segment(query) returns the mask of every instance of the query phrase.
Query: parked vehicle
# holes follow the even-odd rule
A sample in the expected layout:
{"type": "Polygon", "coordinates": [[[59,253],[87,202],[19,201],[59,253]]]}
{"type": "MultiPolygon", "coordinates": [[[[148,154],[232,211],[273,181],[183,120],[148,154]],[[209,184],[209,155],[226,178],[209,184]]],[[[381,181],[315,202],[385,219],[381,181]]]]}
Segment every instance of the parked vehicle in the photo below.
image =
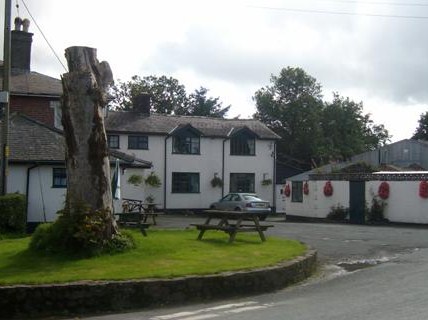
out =
{"type": "Polygon", "coordinates": [[[260,220],[265,220],[268,215],[271,211],[270,205],[269,201],[263,200],[259,198],[256,194],[246,193],[229,193],[217,202],[212,203],[209,208],[211,209],[249,212],[258,214],[260,220]]]}

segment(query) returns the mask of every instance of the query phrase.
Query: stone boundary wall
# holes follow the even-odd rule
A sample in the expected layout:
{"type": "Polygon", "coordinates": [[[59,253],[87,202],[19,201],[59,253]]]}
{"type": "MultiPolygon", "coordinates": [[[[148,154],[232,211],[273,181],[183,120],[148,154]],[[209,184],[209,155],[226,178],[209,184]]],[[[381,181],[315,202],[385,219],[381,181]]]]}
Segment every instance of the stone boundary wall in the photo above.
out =
{"type": "Polygon", "coordinates": [[[231,272],[202,276],[189,276],[171,279],[145,279],[141,280],[81,282],[62,284],[40,285],[20,285],[0,287],[0,319],[26,318],[58,315],[63,316],[126,311],[158,306],[173,305],[202,301],[274,291],[285,287],[303,280],[310,276],[316,269],[317,254],[315,250],[310,249],[306,254],[295,259],[270,267],[245,271],[231,272]]]}

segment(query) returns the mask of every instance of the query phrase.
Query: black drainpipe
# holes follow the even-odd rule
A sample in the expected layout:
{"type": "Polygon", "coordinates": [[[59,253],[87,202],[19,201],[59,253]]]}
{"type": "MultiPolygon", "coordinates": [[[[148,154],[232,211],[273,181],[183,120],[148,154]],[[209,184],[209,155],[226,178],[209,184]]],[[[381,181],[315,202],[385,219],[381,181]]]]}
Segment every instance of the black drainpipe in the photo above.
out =
{"type": "Polygon", "coordinates": [[[273,161],[273,175],[272,179],[273,191],[273,207],[272,209],[273,213],[276,213],[276,141],[274,142],[273,161]]]}
{"type": "Polygon", "coordinates": [[[222,182],[223,180],[222,187],[222,194],[221,198],[225,197],[224,196],[224,186],[225,176],[224,178],[225,170],[225,142],[229,139],[225,139],[223,140],[222,153],[222,182]]]}
{"type": "Polygon", "coordinates": [[[166,185],[167,179],[167,141],[170,136],[171,135],[167,135],[165,138],[164,143],[164,204],[163,206],[165,211],[166,209],[166,205],[167,201],[166,196],[167,198],[167,183],[166,185]]]}
{"type": "Polygon", "coordinates": [[[26,216],[28,220],[28,216],[29,198],[29,193],[30,175],[30,171],[35,168],[39,166],[36,162],[33,166],[27,168],[27,173],[26,190],[26,216]]]}

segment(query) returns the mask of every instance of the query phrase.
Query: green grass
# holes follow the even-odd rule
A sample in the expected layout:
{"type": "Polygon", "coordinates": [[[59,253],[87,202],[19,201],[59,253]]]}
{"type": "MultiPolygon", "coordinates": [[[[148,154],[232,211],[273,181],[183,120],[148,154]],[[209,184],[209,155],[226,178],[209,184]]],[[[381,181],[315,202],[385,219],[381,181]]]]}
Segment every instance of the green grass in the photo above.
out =
{"type": "Polygon", "coordinates": [[[30,238],[0,240],[0,285],[55,283],[90,280],[116,280],[146,278],[171,278],[185,275],[202,274],[211,274],[226,271],[248,269],[276,264],[281,261],[288,260],[300,255],[306,251],[306,247],[297,241],[273,237],[268,237],[266,242],[261,242],[258,234],[238,234],[237,238],[233,244],[227,243],[228,237],[224,232],[207,231],[202,241],[196,241],[197,230],[148,230],[148,237],[144,237],[137,231],[133,231],[137,244],[137,249],[114,255],[105,255],[88,259],[75,259],[64,256],[46,256],[27,250],[30,238]]]}

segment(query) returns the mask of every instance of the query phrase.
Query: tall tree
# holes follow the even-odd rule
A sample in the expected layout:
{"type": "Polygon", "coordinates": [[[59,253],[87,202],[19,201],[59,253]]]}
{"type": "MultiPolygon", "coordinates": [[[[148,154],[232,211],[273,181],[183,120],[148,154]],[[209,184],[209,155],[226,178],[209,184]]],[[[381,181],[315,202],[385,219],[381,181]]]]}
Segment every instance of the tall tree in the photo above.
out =
{"type": "Polygon", "coordinates": [[[419,124],[415,131],[414,136],[413,134],[412,139],[419,140],[428,140],[428,112],[426,112],[420,115],[420,119],[418,121],[419,124]]]}
{"type": "Polygon", "coordinates": [[[132,110],[132,99],[142,93],[147,93],[151,95],[152,110],[153,112],[169,114],[180,114],[184,113],[188,105],[188,99],[184,85],[181,85],[178,80],[171,77],[162,76],[160,77],[153,76],[141,77],[134,75],[130,81],[126,82],[120,82],[112,87],[113,105],[117,110],[132,110]]]}
{"type": "Polygon", "coordinates": [[[66,143],[66,161],[68,177],[67,182],[66,213],[73,214],[79,211],[82,204],[87,205],[93,210],[105,210],[109,222],[105,226],[104,234],[106,238],[111,238],[116,231],[112,217],[112,197],[110,181],[110,169],[106,134],[104,124],[102,109],[106,104],[106,90],[113,80],[109,65],[105,62],[99,63],[96,57],[96,49],[85,47],[71,47],[66,49],[66,54],[69,70],[62,78],[63,88],[62,121],[66,143]]]}
{"type": "Polygon", "coordinates": [[[334,93],[332,103],[325,103],[321,120],[324,138],[323,149],[323,154],[324,162],[331,160],[346,160],[356,154],[369,150],[373,150],[380,146],[384,145],[390,138],[388,132],[383,125],[376,125],[370,118],[370,114],[363,114],[363,102],[357,103],[347,98],[341,97],[338,93],[334,93]]]}
{"type": "Polygon", "coordinates": [[[222,103],[218,100],[221,98],[217,97],[218,98],[207,97],[208,89],[201,87],[189,95],[189,102],[188,107],[185,111],[184,115],[203,116],[213,117],[220,118],[224,118],[231,106],[228,106],[223,108],[222,103]]]}
{"type": "Polygon", "coordinates": [[[272,75],[270,80],[271,85],[262,88],[256,92],[254,98],[257,110],[255,117],[265,123],[278,134],[283,138],[278,144],[278,152],[290,155],[303,160],[310,164],[313,160],[317,161],[321,155],[321,149],[322,129],[320,125],[320,121],[323,104],[322,101],[321,86],[314,78],[307,74],[303,69],[287,67],[281,70],[279,76],[272,75]]]}
{"type": "Polygon", "coordinates": [[[344,160],[355,154],[374,149],[386,143],[390,137],[383,125],[376,125],[371,119],[369,114],[363,114],[363,103],[355,103],[348,98],[344,98],[335,93],[332,103],[326,103],[322,101],[321,86],[316,80],[300,68],[287,67],[281,70],[279,76],[271,76],[271,85],[260,89],[255,94],[254,99],[256,103],[257,111],[255,117],[265,123],[283,138],[278,145],[278,154],[283,153],[311,164],[323,164],[333,160],[344,160]]]}
{"type": "Polygon", "coordinates": [[[151,76],[143,77],[133,76],[131,80],[127,82],[119,82],[112,87],[112,93],[113,99],[112,104],[115,109],[127,111],[132,110],[132,105],[133,98],[143,93],[150,93],[151,101],[151,111],[158,113],[180,115],[191,115],[200,116],[219,117],[224,118],[231,106],[223,107],[219,97],[215,98],[207,97],[208,89],[201,87],[189,95],[187,95],[184,85],[180,84],[178,80],[171,77],[161,76],[162,77],[151,76]]]}

